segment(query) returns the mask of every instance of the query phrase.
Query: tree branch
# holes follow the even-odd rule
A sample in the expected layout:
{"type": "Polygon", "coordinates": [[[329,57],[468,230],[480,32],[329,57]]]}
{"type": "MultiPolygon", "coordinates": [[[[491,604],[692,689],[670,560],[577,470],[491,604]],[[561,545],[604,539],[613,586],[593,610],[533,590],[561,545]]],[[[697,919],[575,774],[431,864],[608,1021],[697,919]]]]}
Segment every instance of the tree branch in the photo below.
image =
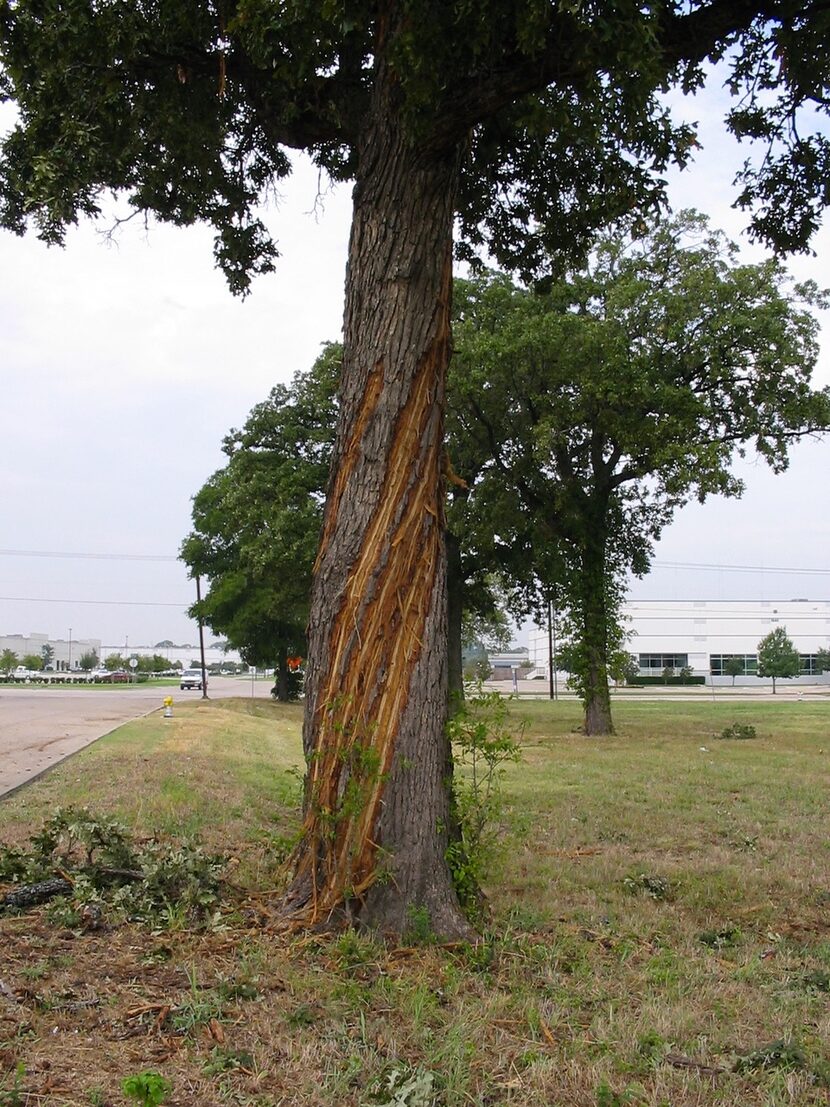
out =
{"type": "MultiPolygon", "coordinates": [[[[506,50],[500,63],[450,86],[426,147],[431,150],[447,148],[463,140],[472,128],[525,95],[540,92],[554,84],[577,87],[583,80],[594,80],[597,70],[597,58],[603,54],[598,34],[595,43],[585,26],[568,13],[557,10],[550,23],[544,48],[531,56],[518,48],[506,50]]],[[[730,36],[749,27],[757,17],[772,19],[781,17],[781,6],[773,0],[712,0],[706,6],[684,15],[664,13],[657,22],[659,50],[666,75],[681,63],[696,64],[719,52],[730,36]]]]}

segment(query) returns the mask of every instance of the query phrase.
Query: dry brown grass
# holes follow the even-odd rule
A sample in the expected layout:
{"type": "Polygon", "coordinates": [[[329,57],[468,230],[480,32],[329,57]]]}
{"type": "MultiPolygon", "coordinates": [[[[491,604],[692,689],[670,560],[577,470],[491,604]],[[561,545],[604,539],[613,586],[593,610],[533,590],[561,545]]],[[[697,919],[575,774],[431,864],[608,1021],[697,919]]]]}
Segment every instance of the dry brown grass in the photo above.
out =
{"type": "Polygon", "coordinates": [[[169,1104],[336,1107],[384,1103],[383,1084],[394,1069],[435,1073],[436,1104],[490,1107],[614,1107],[626,1103],[651,1107],[816,1105],[828,1103],[830,996],[821,986],[830,967],[829,705],[731,705],[721,717],[699,704],[618,705],[619,736],[598,742],[572,732],[578,717],[571,705],[522,704],[527,725],[524,761],[507,775],[503,861],[490,886],[493,926],[477,947],[388,949],[361,936],[290,939],[278,932],[269,890],[280,880],[272,854],[296,824],[297,781],[284,771],[299,762],[299,709],[244,702],[186,706],[171,725],[156,717],[129,726],[0,806],[2,839],[22,841],[56,805],[77,801],[120,816],[143,833],[200,833],[207,844],[232,854],[231,890],[220,928],[205,933],[174,927],[155,934],[131,924],[82,933],[51,925],[42,910],[1,922],[0,1060],[8,1083],[17,1062],[25,1063],[23,1104],[122,1107],[122,1077],[148,1068],[162,1072],[174,1084],[169,1104]],[[732,1072],[735,1061],[777,1038],[799,1045],[791,1066],[732,1072]],[[711,734],[734,720],[756,723],[758,741],[720,743],[711,734]]]}

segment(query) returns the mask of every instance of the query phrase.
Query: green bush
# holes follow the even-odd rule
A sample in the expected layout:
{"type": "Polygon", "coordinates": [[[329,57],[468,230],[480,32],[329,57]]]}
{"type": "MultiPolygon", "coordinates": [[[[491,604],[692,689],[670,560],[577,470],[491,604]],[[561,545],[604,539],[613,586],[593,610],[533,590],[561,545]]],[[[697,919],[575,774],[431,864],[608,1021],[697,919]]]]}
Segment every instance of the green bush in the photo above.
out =
{"type": "Polygon", "coordinates": [[[724,739],[743,740],[753,739],[757,737],[755,726],[748,724],[735,723],[730,726],[726,727],[716,738],[724,739]]]}
{"type": "Polygon", "coordinates": [[[630,686],[634,687],[639,686],[646,686],[705,685],[706,677],[690,675],[691,676],[673,676],[669,677],[657,676],[638,676],[630,682],[630,686]]]}
{"type": "Polygon", "coordinates": [[[497,847],[498,822],[503,806],[500,788],[505,764],[520,760],[520,747],[508,726],[508,702],[498,691],[484,692],[480,682],[469,689],[467,697],[448,724],[456,771],[453,780],[453,804],[456,827],[446,856],[461,905],[473,921],[482,908],[481,883],[497,847]]]}

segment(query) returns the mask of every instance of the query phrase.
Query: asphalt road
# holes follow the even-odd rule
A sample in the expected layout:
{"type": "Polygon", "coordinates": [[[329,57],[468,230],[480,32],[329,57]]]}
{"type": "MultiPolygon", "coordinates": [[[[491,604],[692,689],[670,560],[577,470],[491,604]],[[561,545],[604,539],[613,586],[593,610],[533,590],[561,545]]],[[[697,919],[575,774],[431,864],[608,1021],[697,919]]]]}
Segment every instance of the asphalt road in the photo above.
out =
{"type": "MultiPolygon", "coordinates": [[[[175,702],[191,702],[201,696],[200,692],[181,692],[179,688],[139,685],[133,688],[96,689],[68,688],[0,688],[0,797],[128,721],[161,709],[165,696],[172,695],[175,702]]],[[[253,683],[249,678],[216,678],[209,685],[210,699],[232,696],[268,697],[272,681],[264,678],[253,683]]]]}

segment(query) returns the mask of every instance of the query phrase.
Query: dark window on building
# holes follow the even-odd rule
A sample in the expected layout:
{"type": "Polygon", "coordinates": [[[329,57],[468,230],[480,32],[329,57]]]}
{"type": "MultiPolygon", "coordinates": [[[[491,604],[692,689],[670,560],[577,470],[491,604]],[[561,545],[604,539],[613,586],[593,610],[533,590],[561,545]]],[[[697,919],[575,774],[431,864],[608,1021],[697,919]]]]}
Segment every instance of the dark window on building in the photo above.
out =
{"type": "Polygon", "coordinates": [[[661,675],[665,669],[670,668],[679,670],[688,666],[688,654],[666,653],[656,653],[654,654],[638,654],[639,668],[644,675],[661,675]]]}
{"type": "Polygon", "coordinates": [[[728,675],[726,672],[726,663],[734,658],[741,662],[743,666],[742,672],[736,675],[757,675],[757,655],[753,654],[749,655],[742,655],[729,654],[725,655],[710,655],[710,673],[714,676],[721,676],[728,675]]]}

